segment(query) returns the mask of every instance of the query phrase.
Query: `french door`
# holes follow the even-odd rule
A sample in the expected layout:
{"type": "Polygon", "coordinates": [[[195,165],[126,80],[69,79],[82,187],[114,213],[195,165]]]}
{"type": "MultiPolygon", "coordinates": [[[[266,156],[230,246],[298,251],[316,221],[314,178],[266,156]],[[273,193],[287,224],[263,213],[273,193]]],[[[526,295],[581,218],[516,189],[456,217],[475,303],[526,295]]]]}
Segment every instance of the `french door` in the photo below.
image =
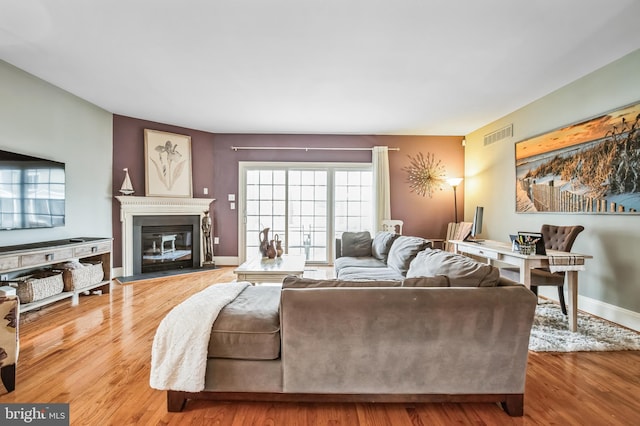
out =
{"type": "Polygon", "coordinates": [[[240,218],[239,241],[241,261],[259,255],[260,240],[263,228],[270,228],[269,239],[280,238],[285,253],[304,255],[308,263],[329,263],[333,256],[333,239],[346,231],[372,230],[372,174],[370,164],[284,163],[258,163],[240,162],[240,186],[239,209],[240,218]]]}

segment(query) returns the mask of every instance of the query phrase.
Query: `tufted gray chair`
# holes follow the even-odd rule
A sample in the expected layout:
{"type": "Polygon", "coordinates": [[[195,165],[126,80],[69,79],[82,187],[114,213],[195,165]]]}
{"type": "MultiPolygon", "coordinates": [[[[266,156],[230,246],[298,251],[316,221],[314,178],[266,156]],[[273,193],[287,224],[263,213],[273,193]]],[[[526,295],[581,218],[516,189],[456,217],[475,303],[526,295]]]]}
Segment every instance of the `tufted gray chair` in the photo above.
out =
{"type": "MultiPolygon", "coordinates": [[[[559,226],[543,224],[541,230],[546,249],[570,252],[578,234],[584,230],[584,227],[580,225],[572,226],[559,226]]],[[[556,286],[558,289],[558,294],[562,311],[566,316],[567,312],[563,288],[565,280],[565,272],[558,272],[552,273],[546,268],[536,268],[531,271],[531,289],[537,296],[537,286],[556,286]]],[[[519,281],[519,269],[515,268],[500,268],[500,275],[515,281],[519,281]]]]}

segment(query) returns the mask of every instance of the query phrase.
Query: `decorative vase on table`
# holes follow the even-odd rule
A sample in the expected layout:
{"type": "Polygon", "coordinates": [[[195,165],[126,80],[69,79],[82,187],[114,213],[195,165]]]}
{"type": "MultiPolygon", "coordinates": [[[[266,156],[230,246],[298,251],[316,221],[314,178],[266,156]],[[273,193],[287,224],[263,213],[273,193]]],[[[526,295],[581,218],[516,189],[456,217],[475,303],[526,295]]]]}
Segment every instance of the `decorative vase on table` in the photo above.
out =
{"type": "Polygon", "coordinates": [[[267,252],[267,256],[269,259],[273,259],[275,258],[277,253],[276,252],[275,244],[274,240],[271,240],[269,246],[268,244],[267,252]]]}
{"type": "Polygon", "coordinates": [[[283,253],[282,245],[282,241],[279,239],[279,235],[277,234],[274,235],[275,245],[276,255],[277,257],[281,257],[283,253]]]}
{"type": "Polygon", "coordinates": [[[269,241],[268,236],[270,228],[265,228],[260,232],[259,237],[260,244],[259,247],[260,252],[262,255],[262,257],[267,257],[267,253],[269,246],[269,241]]]}

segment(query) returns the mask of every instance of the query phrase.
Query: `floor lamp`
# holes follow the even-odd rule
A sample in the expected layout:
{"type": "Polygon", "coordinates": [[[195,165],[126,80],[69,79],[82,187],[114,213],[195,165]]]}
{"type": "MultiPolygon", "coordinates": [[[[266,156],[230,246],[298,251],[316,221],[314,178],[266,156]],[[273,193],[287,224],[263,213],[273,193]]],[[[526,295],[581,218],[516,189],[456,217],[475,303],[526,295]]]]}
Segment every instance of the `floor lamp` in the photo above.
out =
{"type": "Polygon", "coordinates": [[[454,195],[454,213],[455,223],[458,223],[457,206],[457,199],[456,190],[458,185],[462,182],[463,178],[459,178],[455,177],[457,178],[448,178],[447,181],[449,184],[453,189],[454,195]]]}

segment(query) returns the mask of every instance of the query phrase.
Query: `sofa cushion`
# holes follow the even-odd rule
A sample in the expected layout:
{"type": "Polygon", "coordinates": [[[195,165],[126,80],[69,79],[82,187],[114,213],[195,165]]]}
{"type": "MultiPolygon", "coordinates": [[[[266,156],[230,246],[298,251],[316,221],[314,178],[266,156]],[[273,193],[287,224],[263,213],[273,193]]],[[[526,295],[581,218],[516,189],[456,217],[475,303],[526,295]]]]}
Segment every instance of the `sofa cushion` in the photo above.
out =
{"type": "Polygon", "coordinates": [[[388,255],[390,249],[394,241],[399,235],[391,232],[384,231],[380,231],[374,236],[372,244],[372,256],[377,259],[386,262],[388,255]]]}
{"type": "Polygon", "coordinates": [[[405,287],[449,287],[450,285],[448,277],[443,275],[431,277],[421,277],[407,278],[403,281],[402,286],[405,287]]]}
{"type": "Polygon", "coordinates": [[[358,281],[368,280],[393,281],[402,281],[405,277],[395,269],[390,267],[378,268],[356,267],[353,266],[344,268],[338,271],[337,278],[341,280],[358,281]]]}
{"type": "Polygon", "coordinates": [[[270,360],[280,358],[280,323],[279,316],[280,286],[249,286],[232,301],[222,309],[213,325],[208,348],[208,358],[228,358],[258,360],[270,360]]]}
{"type": "Polygon", "coordinates": [[[288,276],[283,281],[282,288],[311,288],[334,287],[397,287],[401,285],[401,282],[397,281],[351,281],[332,279],[320,280],[305,278],[301,278],[294,276],[288,276]]]}
{"type": "Polygon", "coordinates": [[[343,268],[355,266],[355,267],[376,268],[385,268],[387,267],[386,263],[373,257],[339,257],[334,262],[334,268],[337,274],[343,268]]]}
{"type": "Polygon", "coordinates": [[[417,253],[430,246],[431,242],[422,238],[409,236],[399,236],[393,243],[389,251],[387,261],[387,265],[396,270],[400,275],[405,275],[409,268],[411,262],[415,257],[417,253]]]}
{"type": "Polygon", "coordinates": [[[476,261],[466,256],[436,249],[429,248],[419,253],[411,263],[409,270],[406,274],[407,278],[422,277],[434,277],[440,275],[448,276],[450,287],[492,287],[497,285],[500,278],[499,269],[491,265],[476,261]]]}
{"type": "Polygon", "coordinates": [[[342,256],[351,257],[360,257],[371,256],[372,239],[370,234],[367,230],[360,232],[343,232],[341,239],[342,256]]]}

